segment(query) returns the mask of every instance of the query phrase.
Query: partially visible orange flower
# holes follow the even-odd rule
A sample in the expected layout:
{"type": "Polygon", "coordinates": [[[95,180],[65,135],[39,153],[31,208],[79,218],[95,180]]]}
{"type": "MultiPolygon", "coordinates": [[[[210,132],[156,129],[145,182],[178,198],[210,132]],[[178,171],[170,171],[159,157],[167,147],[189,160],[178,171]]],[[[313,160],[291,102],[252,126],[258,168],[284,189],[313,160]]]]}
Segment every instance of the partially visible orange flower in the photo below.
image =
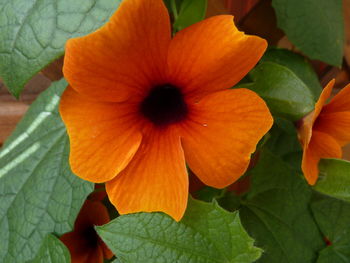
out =
{"type": "Polygon", "coordinates": [[[160,211],[167,213],[176,220],[180,220],[186,208],[188,196],[188,178],[185,161],[200,180],[210,186],[222,188],[237,180],[246,170],[257,143],[272,125],[272,117],[264,101],[255,93],[246,89],[231,89],[258,61],[267,47],[266,41],[258,37],[246,35],[235,27],[232,16],[227,15],[212,17],[182,30],[171,40],[171,27],[168,12],[162,0],[124,0],[106,25],[88,36],[72,39],[67,42],[64,66],[64,74],[70,85],[61,97],[60,112],[67,129],[71,144],[70,161],[72,171],[82,178],[97,183],[106,182],[106,191],[111,201],[121,214],[143,211],[147,212],[160,211]]]}
{"type": "Polygon", "coordinates": [[[330,81],[321,94],[319,99],[316,104],[314,111],[309,114],[303,119],[298,133],[303,149],[302,170],[306,179],[310,185],[314,185],[316,183],[319,173],[318,164],[321,158],[341,158],[342,154],[342,150],[341,147],[350,142],[350,84],[341,90],[329,103],[325,105],[326,101],[330,97],[335,81],[330,81]]]}
{"type": "Polygon", "coordinates": [[[112,258],[113,254],[97,234],[93,226],[107,224],[110,220],[108,212],[106,208],[102,203],[94,201],[86,200],[78,215],[78,216],[75,222],[73,231],[65,234],[60,237],[61,241],[68,247],[71,255],[71,263],[103,263],[104,259],[108,259],[112,258]]]}

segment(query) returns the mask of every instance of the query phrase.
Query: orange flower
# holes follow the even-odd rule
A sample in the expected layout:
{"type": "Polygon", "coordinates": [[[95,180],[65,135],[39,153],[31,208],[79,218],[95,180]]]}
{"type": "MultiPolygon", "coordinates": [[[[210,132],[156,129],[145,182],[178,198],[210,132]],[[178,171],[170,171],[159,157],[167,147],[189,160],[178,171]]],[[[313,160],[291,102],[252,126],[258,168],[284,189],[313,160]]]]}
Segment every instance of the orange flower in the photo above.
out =
{"type": "Polygon", "coordinates": [[[110,221],[107,209],[103,204],[99,202],[86,200],[75,222],[74,230],[61,236],[61,240],[69,249],[71,256],[71,263],[104,263],[104,258],[108,259],[112,258],[113,254],[98,236],[94,228],[95,225],[102,225],[107,223],[110,221]]]}
{"type": "Polygon", "coordinates": [[[70,85],[62,96],[60,111],[71,141],[70,163],[73,171],[82,178],[94,182],[106,182],[106,191],[111,201],[121,214],[145,211],[163,211],[179,221],[186,208],[188,196],[188,178],[185,161],[196,175],[207,185],[220,188],[229,185],[243,174],[248,166],[251,153],[255,151],[256,144],[270,128],[273,120],[264,101],[252,91],[245,89],[228,89],[234,85],[255,65],[266,49],[266,41],[256,36],[248,36],[237,30],[233,23],[233,17],[228,15],[213,17],[182,30],[172,40],[168,12],[162,0],[125,0],[107,24],[89,36],[68,40],[64,65],[64,73],[70,85]]]}
{"type": "Polygon", "coordinates": [[[341,147],[350,142],[350,85],[348,85],[337,94],[329,103],[325,105],[326,101],[330,97],[333,87],[335,81],[332,79],[324,89],[320,96],[320,97],[315,106],[315,110],[303,118],[298,134],[303,148],[302,170],[306,179],[310,185],[314,185],[317,180],[319,171],[318,168],[318,164],[321,158],[341,158],[342,154],[342,151],[341,147]]]}

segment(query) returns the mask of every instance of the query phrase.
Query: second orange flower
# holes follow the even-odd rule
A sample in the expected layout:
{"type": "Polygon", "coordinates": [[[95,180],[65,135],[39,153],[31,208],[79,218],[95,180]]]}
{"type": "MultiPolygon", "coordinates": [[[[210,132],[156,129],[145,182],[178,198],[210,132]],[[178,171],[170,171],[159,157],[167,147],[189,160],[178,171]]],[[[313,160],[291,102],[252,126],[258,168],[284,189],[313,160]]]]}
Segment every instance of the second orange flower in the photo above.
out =
{"type": "Polygon", "coordinates": [[[88,36],[72,39],[67,42],[64,66],[64,74],[70,85],[63,95],[60,106],[60,112],[67,128],[71,143],[70,162],[73,172],[83,179],[97,183],[106,182],[107,195],[121,214],[144,211],[163,211],[179,221],[184,214],[188,197],[188,178],[185,161],[202,182],[213,187],[222,188],[234,182],[244,173],[259,140],[271,127],[273,120],[265,102],[252,91],[245,89],[229,89],[245,76],[259,60],[266,48],[266,41],[258,37],[246,35],[235,27],[232,16],[218,16],[210,18],[184,29],[171,38],[171,27],[168,12],[161,0],[125,0],[107,24],[88,36]]]}
{"type": "Polygon", "coordinates": [[[307,181],[310,185],[314,185],[317,181],[319,173],[318,165],[321,158],[342,158],[342,147],[350,142],[350,84],[345,87],[336,95],[332,99],[327,105],[326,101],[330,98],[335,81],[331,80],[323,90],[315,106],[314,110],[302,119],[298,133],[303,149],[302,170],[307,181]]]}

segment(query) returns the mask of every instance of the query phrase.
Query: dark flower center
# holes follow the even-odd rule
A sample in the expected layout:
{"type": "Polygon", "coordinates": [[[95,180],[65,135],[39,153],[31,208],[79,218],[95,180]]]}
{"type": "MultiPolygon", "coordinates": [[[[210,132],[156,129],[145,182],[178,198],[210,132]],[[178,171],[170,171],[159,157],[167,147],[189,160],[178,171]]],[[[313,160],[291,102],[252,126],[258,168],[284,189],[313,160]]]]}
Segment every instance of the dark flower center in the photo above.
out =
{"type": "Polygon", "coordinates": [[[188,110],[187,106],[185,102],[184,97],[180,89],[170,84],[163,85],[157,86],[150,90],[149,94],[145,98],[141,103],[140,110],[143,115],[157,126],[162,126],[182,121],[186,117],[188,110]]]}
{"type": "Polygon", "coordinates": [[[90,248],[96,248],[98,246],[98,242],[99,238],[93,226],[90,226],[85,229],[84,230],[82,234],[84,239],[86,243],[86,246],[90,248]]]}

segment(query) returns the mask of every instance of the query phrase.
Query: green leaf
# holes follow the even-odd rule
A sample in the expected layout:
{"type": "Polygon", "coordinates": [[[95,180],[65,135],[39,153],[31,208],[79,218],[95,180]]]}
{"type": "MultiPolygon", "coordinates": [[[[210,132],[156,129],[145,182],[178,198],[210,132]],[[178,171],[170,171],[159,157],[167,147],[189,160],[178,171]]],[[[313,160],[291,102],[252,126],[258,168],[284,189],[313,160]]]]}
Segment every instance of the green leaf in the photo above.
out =
{"type": "Polygon", "coordinates": [[[29,262],[32,263],[70,263],[70,255],[69,251],[65,245],[58,239],[53,235],[52,234],[48,234],[44,239],[38,253],[33,261],[29,262]]]}
{"type": "Polygon", "coordinates": [[[300,171],[301,166],[302,150],[300,143],[298,140],[296,128],[292,122],[282,118],[274,117],[274,124],[272,128],[269,132],[270,134],[270,138],[265,145],[272,153],[280,157],[284,161],[289,164],[291,168],[296,169],[300,171]]]}
{"type": "Polygon", "coordinates": [[[344,41],[344,26],[342,4],[342,0],[293,0],[271,0],[276,13],[278,26],[285,32],[291,42],[304,53],[313,59],[317,59],[336,66],[340,66],[342,62],[344,41]]]}
{"type": "Polygon", "coordinates": [[[314,189],[324,194],[328,195],[350,202],[350,162],[348,161],[337,159],[322,159],[319,165],[319,179],[314,187],[314,189]]]}
{"type": "Polygon", "coordinates": [[[207,5],[207,0],[183,0],[181,4],[180,10],[178,16],[173,25],[174,29],[174,31],[179,31],[191,25],[204,19],[206,13],[207,5]]]}
{"type": "Polygon", "coordinates": [[[2,0],[0,4],[0,40],[0,75],[11,93],[17,98],[27,81],[48,64],[63,55],[66,41],[70,38],[88,34],[103,25],[119,5],[120,0],[15,0],[2,0]]]}
{"type": "Polygon", "coordinates": [[[220,207],[215,203],[207,203],[190,199],[187,210],[183,219],[178,223],[163,213],[141,213],[122,216],[103,226],[97,227],[97,231],[104,241],[123,263],[144,262],[170,262],[199,263],[203,262],[212,263],[216,262],[220,263],[225,262],[240,263],[253,262],[260,257],[261,250],[253,246],[253,241],[247,234],[242,227],[239,219],[238,212],[232,213],[226,211],[220,207]]]}
{"type": "Polygon", "coordinates": [[[312,211],[320,229],[326,239],[327,238],[331,244],[319,252],[317,263],[346,263],[350,262],[350,204],[346,202],[325,196],[317,195],[311,205],[312,211]]]}
{"type": "Polygon", "coordinates": [[[250,72],[250,76],[254,83],[246,85],[245,86],[256,92],[258,94],[265,100],[273,114],[280,117],[284,117],[291,120],[298,120],[313,110],[314,104],[314,99],[311,92],[302,80],[301,80],[290,70],[286,67],[272,62],[263,62],[250,72]]]}
{"type": "Polygon", "coordinates": [[[196,199],[198,199],[206,202],[210,202],[215,199],[220,198],[223,194],[224,189],[219,189],[211,187],[206,186],[201,189],[198,190],[195,194],[196,199]]]}
{"type": "Polygon", "coordinates": [[[217,201],[221,207],[225,208],[227,210],[232,212],[237,210],[239,209],[241,205],[240,201],[240,197],[237,195],[232,191],[227,191],[223,196],[218,198],[217,201]]]}
{"type": "Polygon", "coordinates": [[[47,90],[40,95],[30,108],[0,152],[0,262],[18,262],[22,263],[32,259],[36,254],[42,241],[48,232],[61,234],[71,230],[75,219],[86,197],[93,190],[93,184],[80,179],[71,172],[68,161],[69,146],[68,137],[57,108],[60,96],[67,84],[64,80],[55,83],[47,90]]]}
{"type": "Polygon", "coordinates": [[[316,225],[309,209],[309,202],[312,194],[310,189],[300,174],[293,170],[280,159],[266,150],[260,153],[261,158],[258,163],[249,173],[252,177],[252,181],[251,190],[245,199],[241,200],[242,206],[240,210],[240,216],[243,225],[248,232],[256,241],[257,246],[262,247],[265,252],[258,262],[267,263],[279,263],[283,262],[294,263],[311,263],[315,262],[317,253],[324,245],[322,238],[316,225]]]}
{"type": "Polygon", "coordinates": [[[269,140],[266,144],[270,151],[277,155],[281,157],[293,152],[301,152],[302,149],[297,137],[297,132],[295,127],[292,122],[285,119],[276,117],[274,120],[274,126],[270,131],[271,135],[269,140]]]}
{"type": "Polygon", "coordinates": [[[164,3],[167,8],[169,13],[173,12],[172,11],[171,9],[171,5],[170,1],[172,0],[163,0],[164,3]]]}
{"type": "Polygon", "coordinates": [[[294,74],[300,78],[311,91],[314,96],[315,102],[319,97],[322,91],[322,88],[318,79],[318,77],[313,68],[308,62],[307,59],[302,56],[291,51],[285,49],[275,48],[270,48],[264,55],[261,60],[261,62],[268,62],[268,61],[276,63],[286,67],[291,70],[294,74]]]}

